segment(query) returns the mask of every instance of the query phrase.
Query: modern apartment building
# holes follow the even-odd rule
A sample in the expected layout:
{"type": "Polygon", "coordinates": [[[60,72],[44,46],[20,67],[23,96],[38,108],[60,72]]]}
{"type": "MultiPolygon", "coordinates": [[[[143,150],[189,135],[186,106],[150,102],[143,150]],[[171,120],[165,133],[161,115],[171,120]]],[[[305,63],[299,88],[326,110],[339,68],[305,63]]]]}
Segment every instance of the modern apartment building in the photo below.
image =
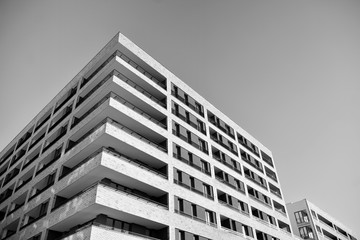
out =
{"type": "Polygon", "coordinates": [[[0,219],[1,239],[49,240],[72,239],[110,240],[115,239],[207,240],[264,239],[293,239],[279,179],[271,152],[263,145],[119,32],[80,72],[6,147],[0,154],[0,219]]]}
{"type": "Polygon", "coordinates": [[[293,233],[299,236],[304,239],[308,239],[321,240],[325,239],[334,240],[357,240],[351,232],[351,230],[346,227],[338,221],[312,203],[305,199],[292,203],[287,203],[286,206],[288,212],[292,227],[293,233]]]}

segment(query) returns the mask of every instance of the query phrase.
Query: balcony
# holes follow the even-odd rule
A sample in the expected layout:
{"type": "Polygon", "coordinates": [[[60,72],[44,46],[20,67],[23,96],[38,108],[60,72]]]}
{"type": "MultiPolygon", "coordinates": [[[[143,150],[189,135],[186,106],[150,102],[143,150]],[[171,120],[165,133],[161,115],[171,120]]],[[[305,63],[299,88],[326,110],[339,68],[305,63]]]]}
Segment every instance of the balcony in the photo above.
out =
{"type": "Polygon", "coordinates": [[[225,206],[231,209],[241,213],[242,214],[248,217],[250,216],[249,213],[244,211],[229,204],[223,201],[218,199],[218,201],[220,204],[225,206]]]}
{"type": "Polygon", "coordinates": [[[163,163],[161,164],[158,160],[156,161],[157,162],[151,161],[151,163],[146,163],[136,159],[133,159],[118,152],[114,149],[110,147],[108,148],[102,147],[89,156],[79,162],[77,159],[71,159],[65,163],[64,162],[63,168],[59,177],[59,180],[65,177],[76,170],[84,165],[101,153],[105,153],[110,154],[118,159],[131,164],[145,170],[150,172],[158,176],[166,179],[168,178],[167,171],[167,165],[163,163]],[[156,168],[160,163],[161,167],[156,168]]]}
{"type": "Polygon", "coordinates": [[[90,113],[89,111],[105,98],[110,96],[118,102],[125,106],[128,109],[130,109],[145,118],[165,129],[167,128],[167,121],[166,114],[163,113],[158,109],[142,99],[141,100],[141,96],[137,96],[133,94],[132,90],[128,85],[124,83],[117,77],[113,75],[109,75],[89,92],[80,93],[85,96],[79,98],[77,105],[78,106],[81,104],[83,106],[75,115],[76,118],[79,118],[87,112],[90,113]]]}
{"type": "MultiPolygon", "coordinates": [[[[128,128],[112,119],[108,117],[104,119],[104,120],[97,124],[92,128],[87,131],[83,129],[88,127],[85,127],[75,134],[69,138],[69,143],[66,152],[68,152],[74,148],[80,143],[86,139],[92,134],[102,129],[107,125],[111,126],[123,133],[127,135],[137,139],[144,143],[148,144],[153,147],[163,152],[167,152],[167,144],[166,139],[162,136],[156,135],[154,134],[151,140],[128,128]],[[87,132],[83,135],[79,135],[83,132],[87,132]],[[155,141],[158,140],[159,142],[155,141]]],[[[96,119],[100,117],[99,115],[94,119],[93,124],[96,119]]],[[[92,126],[91,122],[88,126],[92,126]]],[[[151,131],[150,129],[147,130],[151,131]]],[[[107,115],[109,114],[104,114],[107,115]]]]}
{"type": "MultiPolygon", "coordinates": [[[[168,215],[167,202],[165,205],[159,200],[156,201],[135,193],[126,191],[117,184],[112,182],[106,182],[100,181],[93,184],[72,196],[66,199],[66,192],[63,191],[57,195],[63,197],[63,202],[59,202],[61,199],[54,201],[59,205],[54,208],[50,214],[51,218],[49,224],[49,230],[59,234],[65,233],[77,225],[81,225],[85,222],[90,221],[100,214],[106,214],[108,218],[115,218],[119,221],[124,221],[144,226],[144,227],[154,229],[163,229],[167,221],[163,219],[168,215]],[[132,206],[130,209],[128,206],[132,206]]],[[[56,239],[56,237],[64,237],[59,235],[49,239],[56,239]]]]}
{"type": "Polygon", "coordinates": [[[199,190],[184,183],[175,179],[174,178],[174,183],[178,185],[188,189],[191,190],[191,191],[203,196],[209,199],[214,200],[214,196],[208,194],[204,192],[200,191],[199,190]]]}
{"type": "MultiPolygon", "coordinates": [[[[166,95],[161,91],[148,82],[145,76],[134,73],[131,66],[125,63],[123,59],[119,58],[116,58],[114,53],[105,63],[107,63],[92,74],[83,82],[82,87],[86,84],[86,88],[80,93],[80,101],[83,102],[106,81],[109,77],[113,76],[117,76],[118,80],[119,80],[129,87],[134,89],[141,94],[145,96],[162,107],[166,109],[166,95]]],[[[79,106],[82,103],[78,103],[79,106]]]]}
{"type": "Polygon", "coordinates": [[[144,226],[139,225],[131,231],[123,227],[132,225],[131,223],[127,223],[119,220],[110,218],[105,215],[98,215],[97,217],[89,221],[71,228],[67,231],[63,232],[59,232],[52,230],[49,231],[47,240],[69,240],[77,237],[86,235],[89,236],[91,231],[92,238],[93,237],[96,239],[100,237],[105,237],[109,234],[109,230],[114,232],[110,235],[118,235],[117,238],[120,239],[125,239],[134,240],[138,239],[165,240],[169,239],[168,236],[168,226],[161,229],[150,229],[144,226]],[[143,231],[146,229],[148,231],[143,231]]]}

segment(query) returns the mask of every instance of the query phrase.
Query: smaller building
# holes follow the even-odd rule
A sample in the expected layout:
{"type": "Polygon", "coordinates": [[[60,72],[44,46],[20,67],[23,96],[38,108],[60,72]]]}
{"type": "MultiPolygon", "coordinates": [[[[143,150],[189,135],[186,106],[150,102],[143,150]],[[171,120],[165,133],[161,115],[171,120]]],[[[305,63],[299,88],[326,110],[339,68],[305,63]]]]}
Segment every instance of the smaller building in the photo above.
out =
{"type": "Polygon", "coordinates": [[[321,240],[325,239],[332,240],[343,240],[347,239],[352,240],[357,240],[351,232],[352,231],[327,213],[307,200],[308,199],[304,199],[299,201],[291,203],[287,203],[286,206],[289,216],[292,228],[294,234],[299,236],[304,239],[308,239],[321,240]]]}

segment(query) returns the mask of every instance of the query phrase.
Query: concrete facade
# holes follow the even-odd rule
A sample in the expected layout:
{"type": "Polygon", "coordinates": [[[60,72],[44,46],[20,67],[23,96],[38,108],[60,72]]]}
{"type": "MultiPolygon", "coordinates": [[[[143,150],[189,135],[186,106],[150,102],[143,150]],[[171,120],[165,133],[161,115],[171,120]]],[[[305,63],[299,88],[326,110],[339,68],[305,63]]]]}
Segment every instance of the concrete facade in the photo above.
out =
{"type": "Polygon", "coordinates": [[[119,32],[9,144],[0,154],[0,219],[1,239],[49,240],[66,239],[161,239],[166,240],[211,239],[215,240],[250,239],[297,239],[292,233],[283,195],[271,151],[244,130],[119,32]]]}
{"type": "Polygon", "coordinates": [[[304,239],[325,240],[323,239],[336,240],[343,240],[347,239],[352,240],[356,240],[356,239],[350,229],[345,226],[337,220],[321,209],[306,199],[304,199],[299,201],[291,203],[286,204],[292,228],[294,234],[304,239]]]}

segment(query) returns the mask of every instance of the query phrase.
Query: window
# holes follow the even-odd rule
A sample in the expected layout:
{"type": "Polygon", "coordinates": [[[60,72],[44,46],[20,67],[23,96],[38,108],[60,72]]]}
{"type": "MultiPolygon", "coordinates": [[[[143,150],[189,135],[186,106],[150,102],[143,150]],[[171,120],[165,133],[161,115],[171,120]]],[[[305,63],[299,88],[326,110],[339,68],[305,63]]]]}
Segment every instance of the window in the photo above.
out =
{"type": "Polygon", "coordinates": [[[172,102],[172,113],[187,123],[200,132],[204,134],[206,134],[206,130],[205,123],[186,110],[173,101],[172,102]]]}
{"type": "Polygon", "coordinates": [[[204,115],[204,109],[202,105],[196,101],[190,96],[181,89],[174,84],[172,82],[172,89],[171,91],[173,96],[174,96],[179,100],[184,103],[190,108],[203,117],[204,115]]]}
{"type": "Polygon", "coordinates": [[[195,134],[190,131],[184,127],[174,121],[172,122],[173,130],[173,134],[186,142],[190,144],[196,148],[207,154],[208,154],[208,149],[207,142],[202,139],[195,134]]]}
{"type": "Polygon", "coordinates": [[[258,147],[251,142],[243,136],[241,134],[237,133],[238,141],[239,143],[253,153],[257,156],[259,157],[260,155],[259,156],[259,151],[258,147]]]}
{"type": "Polygon", "coordinates": [[[304,211],[299,211],[294,213],[295,217],[297,223],[309,222],[308,216],[306,212],[307,211],[302,210],[304,211]]]}
{"type": "Polygon", "coordinates": [[[317,219],[317,216],[314,210],[311,210],[311,213],[314,218],[317,219]]]}
{"type": "Polygon", "coordinates": [[[223,121],[219,118],[209,111],[207,111],[208,118],[209,122],[210,122],[216,126],[222,131],[235,140],[234,129],[228,125],[223,121]]]}
{"type": "Polygon", "coordinates": [[[301,237],[304,239],[314,239],[314,235],[312,229],[310,227],[306,226],[304,227],[299,228],[299,232],[301,237]]]}
{"type": "Polygon", "coordinates": [[[210,164],[206,161],[202,159],[196,155],[184,148],[174,143],[173,144],[173,157],[174,157],[179,160],[202,172],[208,175],[211,175],[210,166],[210,164]]]}

